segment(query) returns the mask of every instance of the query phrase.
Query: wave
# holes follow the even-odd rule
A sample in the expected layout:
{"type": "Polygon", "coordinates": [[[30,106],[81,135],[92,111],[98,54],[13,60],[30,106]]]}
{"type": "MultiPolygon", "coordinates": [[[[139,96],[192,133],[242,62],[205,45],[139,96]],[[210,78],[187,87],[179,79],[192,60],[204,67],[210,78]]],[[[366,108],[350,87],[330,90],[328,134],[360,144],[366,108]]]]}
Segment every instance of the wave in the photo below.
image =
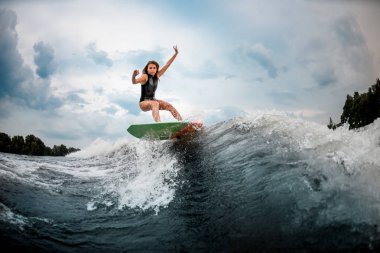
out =
{"type": "MultiPolygon", "coordinates": [[[[316,220],[321,224],[329,224],[333,222],[348,220],[356,223],[379,224],[380,202],[380,188],[378,182],[380,178],[380,119],[368,126],[354,131],[345,126],[333,131],[322,125],[278,114],[259,114],[230,120],[216,125],[209,129],[209,146],[214,147],[214,155],[225,156],[224,162],[234,160],[233,164],[239,164],[236,169],[250,169],[250,173],[254,170],[278,167],[265,183],[269,195],[281,190],[289,194],[284,198],[292,201],[295,220],[316,220]],[[270,166],[263,166],[266,162],[270,166]]],[[[260,178],[252,178],[250,183],[256,183],[260,178]]]]}
{"type": "MultiPolygon", "coordinates": [[[[203,159],[220,160],[224,162],[234,160],[236,167],[249,168],[254,160],[265,157],[268,152],[280,163],[293,163],[297,166],[304,166],[304,174],[320,175],[316,178],[312,176],[302,176],[305,184],[312,189],[319,188],[322,181],[324,186],[342,190],[351,188],[353,194],[363,194],[359,198],[377,197],[379,190],[376,183],[379,175],[380,161],[379,151],[380,129],[380,119],[365,128],[354,131],[345,126],[333,131],[323,125],[291,117],[281,113],[257,113],[243,117],[235,118],[207,127],[202,136],[195,140],[198,150],[213,150],[213,154],[203,152],[203,159]]],[[[125,207],[132,208],[153,209],[157,212],[162,207],[166,207],[175,197],[175,191],[182,183],[177,173],[184,167],[181,161],[184,154],[173,149],[174,142],[135,140],[122,139],[114,142],[97,139],[88,147],[61,159],[50,159],[9,156],[3,158],[3,166],[10,166],[7,169],[3,168],[0,172],[38,186],[55,191],[61,191],[68,181],[97,181],[99,186],[93,186],[97,194],[87,204],[87,210],[92,211],[102,206],[113,206],[121,209],[125,207]],[[17,170],[11,169],[17,166],[17,170]]],[[[183,142],[182,150],[195,148],[183,142]]]]}
{"type": "MultiPolygon", "coordinates": [[[[376,248],[380,241],[380,187],[378,183],[380,175],[380,120],[358,130],[348,130],[347,125],[332,131],[323,125],[296,118],[280,113],[257,113],[227,120],[205,128],[202,134],[190,142],[133,140],[122,139],[115,142],[97,139],[88,147],[64,157],[37,157],[0,154],[0,222],[21,231],[32,230],[31,234],[42,233],[41,226],[47,231],[53,226],[54,236],[66,243],[64,231],[71,231],[75,241],[82,241],[82,236],[75,237],[74,231],[85,233],[103,234],[104,228],[119,231],[119,217],[127,217],[122,226],[123,231],[138,231],[143,234],[152,233],[137,225],[143,223],[158,233],[155,241],[170,240],[159,236],[164,229],[168,238],[177,238],[179,244],[188,240],[206,245],[215,251],[222,250],[229,240],[247,247],[231,249],[231,251],[246,251],[261,245],[263,251],[270,249],[274,240],[279,248],[336,249],[361,249],[361,244],[376,248]],[[210,230],[215,243],[211,245],[202,238],[210,238],[210,230]],[[158,221],[161,225],[157,227],[145,219],[158,221]],[[183,226],[190,229],[177,235],[177,231],[183,231],[183,226]],[[73,226],[80,222],[80,227],[73,226]]],[[[124,244],[123,249],[139,238],[134,238],[124,244]]],[[[92,247],[90,242],[84,247],[92,247]]]]}
{"type": "MultiPolygon", "coordinates": [[[[280,186],[287,189],[293,184],[302,184],[306,191],[295,196],[296,201],[303,211],[315,208],[317,199],[324,201],[332,205],[324,215],[335,217],[347,218],[340,211],[341,206],[351,210],[348,215],[359,222],[371,220],[376,223],[380,212],[379,199],[380,189],[378,185],[380,162],[380,150],[379,146],[380,134],[380,119],[364,128],[355,131],[349,130],[347,126],[338,129],[334,131],[323,125],[279,114],[256,114],[228,120],[206,128],[204,134],[194,141],[197,145],[185,144],[176,144],[172,142],[153,142],[139,141],[124,143],[118,142],[102,154],[116,159],[120,164],[114,175],[117,179],[112,179],[114,183],[106,183],[105,195],[112,193],[117,195],[118,207],[142,208],[144,210],[152,208],[157,212],[161,207],[166,207],[176,197],[176,189],[186,181],[179,172],[184,169],[189,161],[182,159],[190,152],[193,157],[197,156],[200,161],[202,169],[207,170],[211,167],[217,167],[220,172],[228,173],[226,165],[233,161],[232,167],[236,170],[252,170],[260,168],[263,161],[275,163],[279,167],[297,167],[296,182],[276,178],[280,186]],[[359,204],[355,208],[351,208],[352,200],[359,204]],[[221,161],[215,165],[207,161],[221,161]],[[339,192],[345,196],[340,199],[339,192]],[[321,197],[319,192],[324,192],[321,197]]],[[[234,177],[237,171],[232,171],[230,176],[234,177]]]]}

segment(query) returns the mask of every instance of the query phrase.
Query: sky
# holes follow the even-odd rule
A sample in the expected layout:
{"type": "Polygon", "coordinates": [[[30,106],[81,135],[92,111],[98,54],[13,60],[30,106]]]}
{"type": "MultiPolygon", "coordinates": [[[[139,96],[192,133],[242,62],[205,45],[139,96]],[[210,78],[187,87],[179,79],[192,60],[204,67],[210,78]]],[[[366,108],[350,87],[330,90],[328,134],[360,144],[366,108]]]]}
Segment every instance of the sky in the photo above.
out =
{"type": "MultiPolygon", "coordinates": [[[[83,148],[99,138],[107,140],[131,139],[126,130],[130,124],[154,122],[150,112],[142,112],[138,106],[140,87],[131,83],[131,76],[134,69],[142,70],[149,60],[157,60],[162,67],[174,53],[173,46],[177,45],[180,54],[160,80],[156,97],[172,103],[186,120],[201,120],[208,126],[235,117],[257,112],[269,113],[275,111],[284,112],[291,116],[327,125],[330,116],[335,122],[339,122],[346,96],[355,92],[366,92],[379,76],[380,70],[380,1],[274,0],[263,1],[257,0],[193,0],[99,1],[75,1],[23,0],[9,1],[1,0],[0,5],[0,131],[12,136],[33,134],[41,138],[47,146],[62,145],[83,148]]],[[[169,112],[163,111],[161,115],[161,121],[174,121],[169,112]]]]}

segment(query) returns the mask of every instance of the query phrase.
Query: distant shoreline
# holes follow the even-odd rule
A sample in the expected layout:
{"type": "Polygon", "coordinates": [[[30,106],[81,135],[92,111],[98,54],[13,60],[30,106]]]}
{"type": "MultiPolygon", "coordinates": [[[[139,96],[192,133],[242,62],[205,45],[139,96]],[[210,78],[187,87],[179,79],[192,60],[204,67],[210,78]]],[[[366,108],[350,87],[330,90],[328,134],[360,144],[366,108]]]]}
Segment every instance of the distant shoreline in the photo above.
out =
{"type": "Polygon", "coordinates": [[[23,136],[17,135],[11,138],[7,133],[0,132],[0,152],[15,154],[23,155],[44,156],[65,156],[68,154],[79,151],[81,150],[76,148],[71,147],[67,148],[64,144],[59,145],[55,145],[51,148],[45,145],[43,141],[39,138],[33,135],[28,135],[24,138],[23,136]]]}

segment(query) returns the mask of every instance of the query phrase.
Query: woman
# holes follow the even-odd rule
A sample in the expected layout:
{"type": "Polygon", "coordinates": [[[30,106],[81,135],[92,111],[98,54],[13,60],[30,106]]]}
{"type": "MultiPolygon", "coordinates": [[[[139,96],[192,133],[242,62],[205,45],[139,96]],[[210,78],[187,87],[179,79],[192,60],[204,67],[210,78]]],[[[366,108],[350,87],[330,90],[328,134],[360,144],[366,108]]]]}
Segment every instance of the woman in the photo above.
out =
{"type": "Polygon", "coordinates": [[[152,110],[152,114],[155,122],[160,122],[159,110],[166,110],[170,111],[174,118],[180,121],[183,120],[181,116],[175,108],[169,103],[155,98],[155,92],[157,88],[159,78],[163,75],[172,63],[176,57],[178,53],[177,46],[173,46],[175,53],[169,60],[162,69],[159,69],[159,64],[154,61],[149,61],[142,71],[143,72],[141,76],[137,78],[135,77],[139,74],[139,70],[134,70],[132,77],[132,84],[141,84],[141,94],[140,101],[139,105],[142,111],[147,111],[152,110]]]}

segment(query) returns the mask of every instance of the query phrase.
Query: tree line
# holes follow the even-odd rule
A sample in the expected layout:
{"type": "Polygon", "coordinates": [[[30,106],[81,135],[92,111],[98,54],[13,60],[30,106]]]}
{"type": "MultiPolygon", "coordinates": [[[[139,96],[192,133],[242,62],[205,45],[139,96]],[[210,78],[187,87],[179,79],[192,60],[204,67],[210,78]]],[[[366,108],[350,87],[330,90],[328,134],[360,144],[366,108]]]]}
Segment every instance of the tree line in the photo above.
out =
{"type": "Polygon", "coordinates": [[[51,148],[45,145],[41,139],[33,135],[27,135],[24,140],[24,136],[14,136],[11,138],[8,134],[4,133],[0,133],[0,152],[17,154],[24,155],[47,156],[64,156],[70,153],[75,152],[81,150],[72,147],[68,148],[63,144],[59,145],[55,145],[51,148]]]}
{"type": "Polygon", "coordinates": [[[330,116],[330,121],[327,126],[331,129],[335,129],[341,126],[346,123],[349,125],[349,129],[354,129],[362,127],[367,125],[373,122],[380,117],[380,80],[379,78],[375,81],[377,82],[370,87],[367,92],[360,94],[355,91],[353,96],[347,95],[345,103],[343,108],[343,112],[340,118],[340,123],[336,124],[333,121],[330,116]]]}

